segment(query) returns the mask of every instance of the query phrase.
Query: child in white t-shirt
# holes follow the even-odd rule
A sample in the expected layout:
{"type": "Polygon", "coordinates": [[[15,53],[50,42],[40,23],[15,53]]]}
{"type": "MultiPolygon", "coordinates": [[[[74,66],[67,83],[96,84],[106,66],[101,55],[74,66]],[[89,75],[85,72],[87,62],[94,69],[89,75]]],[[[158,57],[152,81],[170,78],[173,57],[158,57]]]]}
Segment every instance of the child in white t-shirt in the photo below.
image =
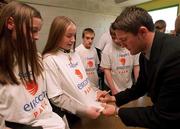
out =
{"type": "Polygon", "coordinates": [[[97,88],[99,88],[99,80],[97,72],[99,61],[96,49],[93,46],[93,42],[95,35],[95,33],[93,29],[91,28],[85,28],[83,31],[82,35],[83,43],[81,44],[77,47],[76,46],[76,51],[79,55],[82,61],[86,71],[86,73],[89,79],[93,85],[97,88]]]}
{"type": "Polygon", "coordinates": [[[122,44],[116,39],[116,36],[114,31],[110,26],[110,34],[112,38],[112,42],[106,45],[102,53],[102,58],[100,66],[104,69],[105,76],[107,85],[108,85],[111,90],[112,94],[114,95],[119,92],[131,87],[133,83],[133,79],[132,75],[134,75],[136,82],[139,72],[139,54],[135,55],[131,55],[129,51],[129,50],[120,45],[122,44]]]}
{"type": "Polygon", "coordinates": [[[41,28],[42,23],[42,19],[40,13],[34,8],[28,5],[18,2],[11,2],[4,7],[1,12],[0,19],[1,19],[0,26],[0,76],[0,122],[1,128],[5,128],[5,122],[7,122],[8,127],[12,128],[16,128],[20,129],[22,126],[18,127],[15,125],[24,125],[46,129],[65,129],[65,125],[62,119],[58,115],[53,112],[48,99],[47,96],[46,78],[47,74],[45,74],[40,56],[37,52],[35,41],[39,39],[39,32],[41,28]]]}
{"type": "Polygon", "coordinates": [[[43,51],[43,60],[46,70],[49,74],[49,79],[47,79],[47,83],[50,85],[56,85],[57,87],[58,88],[54,89],[54,93],[49,96],[53,104],[64,109],[69,111],[74,114],[82,116],[85,116],[94,119],[98,117],[102,108],[99,102],[96,101],[96,93],[92,87],[87,76],[79,55],[74,52],[75,43],[76,27],[75,23],[70,19],[68,17],[62,16],[58,16],[52,22],[47,43],[43,51]],[[57,92],[61,93],[60,97],[57,98],[57,92]],[[59,102],[59,99],[61,99],[61,102],[59,102]]]}

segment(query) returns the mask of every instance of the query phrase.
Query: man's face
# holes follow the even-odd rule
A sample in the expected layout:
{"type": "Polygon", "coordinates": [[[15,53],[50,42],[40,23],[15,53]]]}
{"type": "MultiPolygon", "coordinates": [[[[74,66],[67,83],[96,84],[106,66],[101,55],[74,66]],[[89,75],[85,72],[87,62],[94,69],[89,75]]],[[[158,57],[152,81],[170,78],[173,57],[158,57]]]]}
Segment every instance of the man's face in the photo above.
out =
{"type": "Polygon", "coordinates": [[[90,49],[92,45],[95,35],[94,33],[89,32],[85,32],[83,39],[83,44],[85,48],[90,49]]]}
{"type": "Polygon", "coordinates": [[[115,30],[115,31],[117,38],[121,44],[123,48],[124,47],[125,47],[129,50],[132,55],[138,54],[138,53],[143,51],[145,46],[144,42],[143,41],[142,37],[139,33],[136,35],[133,34],[129,32],[127,32],[120,30],[115,30]]]}

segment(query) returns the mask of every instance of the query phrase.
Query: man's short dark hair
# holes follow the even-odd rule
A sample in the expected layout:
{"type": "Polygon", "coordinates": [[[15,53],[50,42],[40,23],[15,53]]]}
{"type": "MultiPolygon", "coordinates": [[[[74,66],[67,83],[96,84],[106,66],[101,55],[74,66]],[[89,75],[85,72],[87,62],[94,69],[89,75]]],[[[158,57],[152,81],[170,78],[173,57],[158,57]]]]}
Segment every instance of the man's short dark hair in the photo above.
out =
{"type": "Polygon", "coordinates": [[[126,32],[130,32],[134,34],[137,34],[139,29],[141,26],[145,26],[148,30],[153,32],[154,30],[154,26],[152,18],[148,13],[147,11],[142,8],[134,6],[129,7],[125,8],[122,12],[116,19],[113,24],[113,28],[122,30],[126,32]]]}

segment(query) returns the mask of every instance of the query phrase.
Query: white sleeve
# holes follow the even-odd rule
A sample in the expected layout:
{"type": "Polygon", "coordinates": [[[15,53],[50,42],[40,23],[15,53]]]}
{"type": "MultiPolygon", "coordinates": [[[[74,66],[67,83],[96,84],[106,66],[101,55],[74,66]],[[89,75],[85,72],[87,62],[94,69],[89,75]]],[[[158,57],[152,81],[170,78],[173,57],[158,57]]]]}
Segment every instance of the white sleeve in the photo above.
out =
{"type": "Polygon", "coordinates": [[[53,59],[49,58],[43,60],[45,71],[46,76],[46,80],[47,92],[48,98],[52,98],[53,97],[58,96],[63,93],[63,92],[61,88],[61,80],[60,80],[58,75],[61,73],[58,72],[58,68],[54,62],[53,59]]]}
{"type": "Polygon", "coordinates": [[[4,129],[5,128],[5,124],[4,120],[2,116],[0,116],[0,129],[4,129]]]}
{"type": "Polygon", "coordinates": [[[78,114],[79,112],[83,112],[81,113],[85,112],[86,108],[85,105],[83,105],[76,101],[72,99],[67,95],[65,94],[61,94],[61,95],[54,97],[50,99],[51,102],[58,107],[62,108],[74,114],[78,114]]]}
{"type": "Polygon", "coordinates": [[[0,83],[0,129],[5,129],[5,119],[3,117],[5,112],[6,114],[9,113],[8,110],[7,111],[5,107],[9,106],[6,104],[9,103],[11,104],[12,103],[7,101],[9,100],[12,101],[12,99],[8,99],[8,93],[5,92],[9,90],[6,90],[6,86],[2,86],[0,83]]]}
{"type": "Polygon", "coordinates": [[[111,68],[111,60],[109,54],[108,50],[107,52],[106,49],[108,46],[106,46],[102,53],[101,61],[100,66],[103,68],[111,68]]]}
{"type": "Polygon", "coordinates": [[[139,65],[139,55],[141,54],[138,54],[134,55],[134,66],[139,65]]]}

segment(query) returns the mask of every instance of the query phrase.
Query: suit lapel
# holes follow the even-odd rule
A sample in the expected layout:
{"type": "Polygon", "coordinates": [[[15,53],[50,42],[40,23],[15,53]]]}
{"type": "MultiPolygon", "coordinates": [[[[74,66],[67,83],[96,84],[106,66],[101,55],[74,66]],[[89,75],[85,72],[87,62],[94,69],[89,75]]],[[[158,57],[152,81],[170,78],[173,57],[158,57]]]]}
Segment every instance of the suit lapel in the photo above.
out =
{"type": "Polygon", "coordinates": [[[159,90],[154,90],[154,88],[158,88],[159,87],[155,87],[158,73],[159,71],[159,60],[161,59],[159,59],[161,56],[161,51],[163,47],[163,39],[164,35],[163,37],[164,34],[156,32],[155,35],[151,50],[149,63],[148,66],[149,75],[148,76],[148,80],[147,84],[150,89],[150,92],[151,98],[156,96],[156,93],[153,91],[157,91],[159,90]]]}

